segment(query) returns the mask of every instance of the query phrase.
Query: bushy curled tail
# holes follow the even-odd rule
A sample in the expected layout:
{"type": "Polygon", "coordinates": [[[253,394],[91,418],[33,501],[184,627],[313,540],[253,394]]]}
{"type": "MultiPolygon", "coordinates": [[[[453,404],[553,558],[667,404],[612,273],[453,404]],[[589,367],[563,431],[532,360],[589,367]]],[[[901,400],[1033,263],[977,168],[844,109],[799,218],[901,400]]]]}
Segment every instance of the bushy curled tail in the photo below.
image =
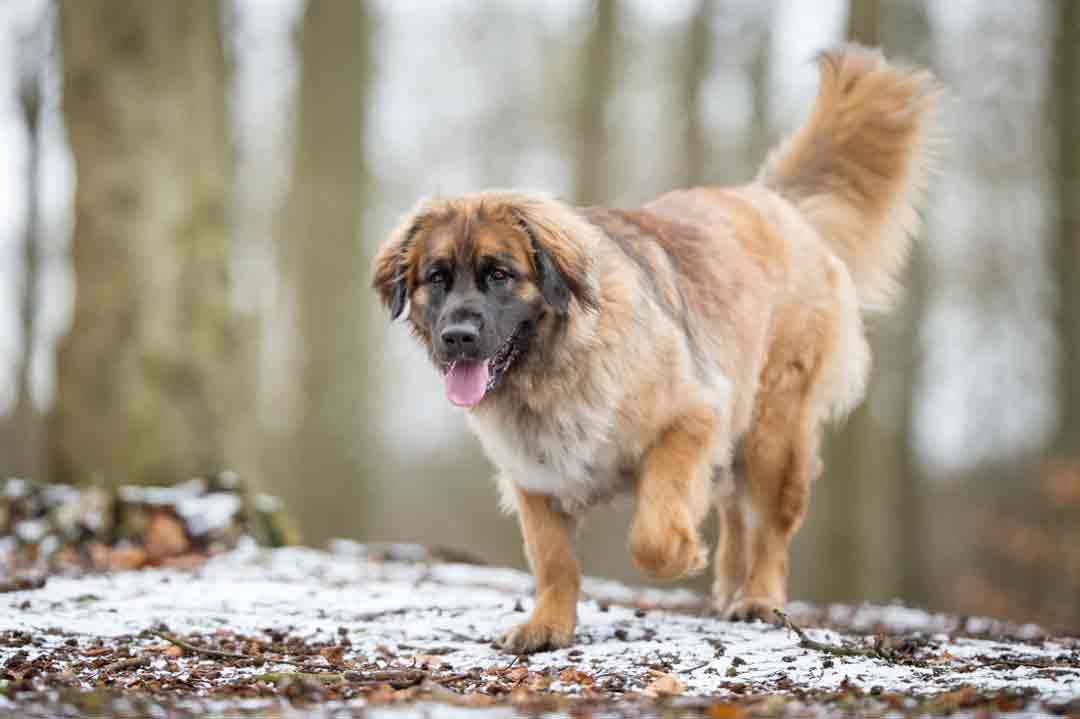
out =
{"type": "Polygon", "coordinates": [[[879,51],[851,44],[821,53],[818,62],[822,78],[815,106],[806,122],[770,154],[757,179],[793,202],[850,270],[863,308],[886,308],[898,285],[896,278],[906,259],[912,235],[918,230],[919,218],[914,206],[928,170],[928,152],[940,88],[927,70],[888,64],[879,51]]]}

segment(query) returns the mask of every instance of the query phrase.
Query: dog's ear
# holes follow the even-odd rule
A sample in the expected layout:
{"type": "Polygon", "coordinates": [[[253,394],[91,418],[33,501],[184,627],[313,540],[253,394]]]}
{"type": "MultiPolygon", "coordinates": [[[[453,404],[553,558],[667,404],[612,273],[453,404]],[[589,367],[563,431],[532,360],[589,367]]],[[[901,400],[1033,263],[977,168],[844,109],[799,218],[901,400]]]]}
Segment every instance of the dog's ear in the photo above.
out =
{"type": "Polygon", "coordinates": [[[397,319],[402,313],[408,299],[411,246],[425,219],[425,215],[415,211],[407,216],[392,233],[390,237],[378,252],[372,262],[372,286],[379,293],[381,301],[388,309],[392,319],[397,319]]]}
{"type": "Polygon", "coordinates": [[[514,214],[520,229],[528,236],[542,296],[558,315],[567,315],[572,297],[584,309],[593,310],[597,309],[597,299],[590,273],[590,261],[582,245],[554,220],[544,217],[543,212],[528,212],[522,209],[515,209],[514,214]]]}

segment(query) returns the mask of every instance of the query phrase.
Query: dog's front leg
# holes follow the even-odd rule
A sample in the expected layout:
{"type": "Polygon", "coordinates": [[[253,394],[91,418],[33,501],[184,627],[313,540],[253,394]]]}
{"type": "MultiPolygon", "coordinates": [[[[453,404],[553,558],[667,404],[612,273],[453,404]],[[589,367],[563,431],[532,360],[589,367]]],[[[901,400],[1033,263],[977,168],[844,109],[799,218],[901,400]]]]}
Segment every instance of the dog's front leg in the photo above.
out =
{"type": "Polygon", "coordinates": [[[524,539],[526,554],[536,580],[536,604],[528,621],[512,628],[499,639],[499,645],[506,650],[520,654],[566,647],[571,641],[577,618],[577,604],[580,587],[580,574],[573,541],[574,519],[555,508],[550,497],[529,492],[513,484],[518,516],[524,539]]]}
{"type": "Polygon", "coordinates": [[[671,424],[659,437],[644,458],[637,489],[637,507],[631,527],[628,544],[631,556],[639,568],[653,576],[666,579],[674,579],[699,572],[707,566],[707,550],[700,538],[698,528],[710,508],[711,474],[717,424],[715,412],[707,407],[683,415],[671,424]]]}

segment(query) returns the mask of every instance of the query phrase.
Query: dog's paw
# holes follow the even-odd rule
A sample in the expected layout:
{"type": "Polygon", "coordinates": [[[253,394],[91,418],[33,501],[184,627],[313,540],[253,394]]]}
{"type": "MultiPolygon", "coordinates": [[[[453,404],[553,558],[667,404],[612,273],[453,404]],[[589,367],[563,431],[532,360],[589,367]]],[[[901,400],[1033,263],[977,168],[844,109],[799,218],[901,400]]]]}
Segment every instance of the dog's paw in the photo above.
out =
{"type": "Polygon", "coordinates": [[[540,623],[527,622],[513,627],[499,638],[496,643],[502,650],[515,654],[528,654],[536,652],[556,650],[569,646],[573,636],[573,626],[559,626],[540,623]]]}
{"type": "Polygon", "coordinates": [[[782,607],[782,603],[773,600],[767,597],[751,597],[737,599],[730,603],[724,611],[724,617],[730,621],[748,621],[759,620],[774,623],[778,620],[774,610],[782,607]]]}
{"type": "Polygon", "coordinates": [[[662,579],[676,579],[700,573],[708,564],[708,548],[700,539],[696,531],[671,526],[658,530],[648,528],[647,524],[635,523],[630,535],[629,548],[632,559],[640,569],[654,577],[662,579]]]}

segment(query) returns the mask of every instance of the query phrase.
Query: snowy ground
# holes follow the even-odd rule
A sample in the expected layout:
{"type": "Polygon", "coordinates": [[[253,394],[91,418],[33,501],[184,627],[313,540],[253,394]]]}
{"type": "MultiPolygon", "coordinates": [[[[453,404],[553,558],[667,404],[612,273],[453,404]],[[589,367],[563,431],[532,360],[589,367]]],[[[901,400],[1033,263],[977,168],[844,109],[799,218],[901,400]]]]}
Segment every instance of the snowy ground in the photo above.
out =
{"type": "Polygon", "coordinates": [[[491,647],[492,640],[530,608],[531,577],[516,571],[428,561],[421,549],[393,548],[381,553],[342,541],[330,552],[296,548],[266,550],[247,545],[190,570],[164,568],[72,578],[50,577],[44,587],[0,595],[0,716],[122,716],[268,713],[277,716],[458,716],[534,715],[544,711],[729,717],[763,715],[902,715],[987,710],[1015,715],[1080,714],[1080,640],[1044,637],[1037,627],[1010,627],[987,621],[954,619],[899,607],[817,608],[793,603],[788,614],[820,646],[804,647],[795,631],[771,625],[728,623],[701,612],[701,598],[687,592],[632,589],[609,582],[588,580],[574,647],[518,659],[491,647]]]}

